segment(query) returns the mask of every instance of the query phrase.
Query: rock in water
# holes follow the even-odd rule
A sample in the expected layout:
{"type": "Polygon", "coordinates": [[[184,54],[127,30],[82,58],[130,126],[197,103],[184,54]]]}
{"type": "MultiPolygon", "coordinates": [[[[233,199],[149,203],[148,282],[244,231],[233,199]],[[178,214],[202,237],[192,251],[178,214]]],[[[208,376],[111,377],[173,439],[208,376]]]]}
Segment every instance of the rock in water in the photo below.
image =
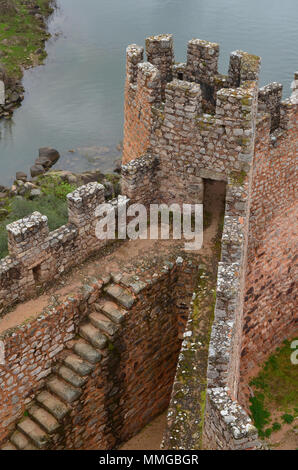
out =
{"type": "Polygon", "coordinates": [[[30,171],[32,178],[36,176],[37,176],[41,175],[45,173],[45,170],[43,166],[39,165],[33,165],[30,169],[30,171]]]}
{"type": "Polygon", "coordinates": [[[16,180],[19,180],[25,182],[27,181],[27,174],[26,174],[22,172],[17,172],[16,175],[16,180]]]}
{"type": "Polygon", "coordinates": [[[59,152],[56,150],[52,148],[46,147],[39,149],[39,158],[43,157],[50,161],[52,163],[51,167],[53,165],[59,160],[60,156],[59,152]]]}

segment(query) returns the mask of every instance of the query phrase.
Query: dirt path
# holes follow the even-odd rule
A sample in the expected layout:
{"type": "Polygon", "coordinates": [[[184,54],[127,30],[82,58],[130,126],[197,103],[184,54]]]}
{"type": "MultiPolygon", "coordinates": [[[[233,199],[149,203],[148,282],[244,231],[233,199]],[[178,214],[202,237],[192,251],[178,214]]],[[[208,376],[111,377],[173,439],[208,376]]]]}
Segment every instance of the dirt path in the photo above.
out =
{"type": "Polygon", "coordinates": [[[119,450],[160,450],[160,446],[162,442],[163,436],[164,431],[166,426],[166,412],[163,413],[149,423],[142,431],[125,443],[119,450]]]}

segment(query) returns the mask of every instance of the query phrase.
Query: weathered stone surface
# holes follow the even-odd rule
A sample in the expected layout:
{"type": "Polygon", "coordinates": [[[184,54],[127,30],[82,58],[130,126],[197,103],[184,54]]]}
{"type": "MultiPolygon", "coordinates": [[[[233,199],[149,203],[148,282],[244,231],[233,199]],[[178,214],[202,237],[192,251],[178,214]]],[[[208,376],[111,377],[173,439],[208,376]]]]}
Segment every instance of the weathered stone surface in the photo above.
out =
{"type": "MultiPolygon", "coordinates": [[[[94,368],[94,367],[87,362],[83,360],[78,356],[74,354],[70,355],[69,355],[64,359],[64,363],[75,372],[81,376],[85,376],[91,373],[94,368]]],[[[95,349],[94,352],[96,353],[95,349]]]]}
{"type": "Polygon", "coordinates": [[[31,177],[35,177],[41,175],[45,173],[45,170],[43,166],[35,164],[36,165],[31,166],[30,171],[31,177]]]}
{"type": "Polygon", "coordinates": [[[126,311],[120,308],[118,305],[111,301],[107,300],[102,300],[101,302],[94,305],[97,311],[101,312],[113,321],[118,324],[121,324],[124,320],[126,311]]]}
{"type": "Polygon", "coordinates": [[[59,378],[53,378],[47,382],[47,385],[49,389],[52,393],[54,393],[64,401],[68,403],[71,403],[77,399],[81,394],[81,390],[75,388],[58,379],[59,378]]]}
{"type": "Polygon", "coordinates": [[[69,411],[69,408],[62,402],[56,397],[52,395],[48,392],[45,390],[40,393],[36,396],[36,401],[41,405],[55,417],[58,421],[62,421],[69,411]]]}
{"type": "Polygon", "coordinates": [[[39,157],[45,158],[50,161],[52,165],[56,163],[59,160],[60,156],[59,152],[56,150],[52,148],[46,147],[39,149],[39,157]]]}
{"type": "Polygon", "coordinates": [[[101,330],[104,334],[108,334],[110,336],[114,336],[115,334],[118,330],[118,326],[112,322],[106,317],[102,314],[95,312],[94,312],[89,315],[89,318],[92,324],[97,328],[101,330]]]}
{"type": "Polygon", "coordinates": [[[21,432],[17,431],[15,431],[10,438],[11,443],[18,449],[20,450],[24,450],[30,443],[29,439],[21,432]]]}
{"type": "Polygon", "coordinates": [[[60,425],[59,423],[52,415],[42,408],[36,405],[34,405],[30,407],[28,411],[31,418],[44,428],[48,434],[52,434],[58,431],[60,425]]]}
{"type": "Polygon", "coordinates": [[[60,366],[62,367],[59,367],[57,372],[59,376],[61,376],[63,379],[71,384],[76,387],[82,387],[86,381],[87,379],[88,378],[84,378],[77,374],[69,368],[64,366],[60,366]]]}
{"type": "Polygon", "coordinates": [[[89,323],[80,327],[80,332],[81,336],[91,343],[91,344],[97,348],[101,349],[105,347],[107,343],[107,338],[96,328],[89,323]]]}
{"type": "Polygon", "coordinates": [[[48,445],[48,437],[45,431],[42,430],[40,426],[39,426],[33,421],[29,418],[25,418],[24,420],[17,424],[18,429],[27,436],[31,439],[38,449],[42,449],[47,447],[48,445]]]}
{"type": "Polygon", "coordinates": [[[134,303],[135,300],[132,294],[126,289],[120,286],[114,284],[107,287],[106,291],[108,295],[118,302],[121,305],[126,308],[131,308],[134,303]]]}
{"type": "Polygon", "coordinates": [[[94,364],[100,361],[102,357],[101,354],[88,344],[81,342],[77,342],[74,346],[74,351],[80,356],[84,359],[88,361],[92,364],[94,364]]]}

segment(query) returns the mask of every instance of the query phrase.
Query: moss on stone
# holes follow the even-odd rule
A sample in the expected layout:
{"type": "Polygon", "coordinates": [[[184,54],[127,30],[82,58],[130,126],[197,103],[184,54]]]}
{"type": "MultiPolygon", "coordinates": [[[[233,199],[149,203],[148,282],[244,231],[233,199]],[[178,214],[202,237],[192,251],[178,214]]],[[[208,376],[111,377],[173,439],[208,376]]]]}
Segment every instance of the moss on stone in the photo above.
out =
{"type": "Polygon", "coordinates": [[[247,174],[244,170],[240,171],[232,171],[229,176],[230,176],[230,181],[232,185],[237,186],[242,186],[246,180],[247,174]]]}

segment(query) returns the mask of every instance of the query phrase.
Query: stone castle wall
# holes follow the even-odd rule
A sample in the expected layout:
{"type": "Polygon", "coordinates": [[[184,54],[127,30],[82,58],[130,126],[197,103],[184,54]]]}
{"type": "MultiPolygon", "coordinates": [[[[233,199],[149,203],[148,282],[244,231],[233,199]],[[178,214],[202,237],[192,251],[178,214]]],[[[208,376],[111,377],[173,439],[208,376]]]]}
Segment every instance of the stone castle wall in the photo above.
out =
{"type": "Polygon", "coordinates": [[[271,124],[268,115],[263,116],[258,122],[252,185],[253,197],[250,214],[250,231],[248,251],[248,265],[246,275],[243,340],[242,345],[241,372],[244,385],[246,384],[251,369],[257,366],[285,339],[297,331],[297,318],[295,318],[295,304],[296,300],[295,285],[297,275],[294,268],[297,236],[297,179],[298,125],[297,92],[298,84],[296,75],[291,98],[281,103],[280,127],[270,133],[271,124]]]}
{"type": "MultiPolygon", "coordinates": [[[[276,83],[258,90],[259,58],[240,51],[231,54],[228,75],[219,75],[217,67],[219,48],[217,44],[196,40],[189,41],[186,64],[174,64],[173,43],[171,35],[149,37],[146,43],[148,62],[143,62],[143,48],[132,44],[127,50],[127,76],[125,94],[125,121],[122,178],[122,193],[134,202],[151,203],[202,203],[204,195],[204,179],[227,181],[226,206],[222,239],[221,259],[218,269],[214,318],[210,337],[207,379],[193,375],[207,399],[185,415],[186,434],[174,434],[179,414],[175,415],[175,390],[179,388],[179,373],[183,368],[183,354],[190,348],[200,348],[197,334],[189,316],[174,384],[164,448],[187,448],[191,439],[192,448],[226,449],[254,449],[260,446],[257,434],[245,410],[245,385],[250,369],[266,356],[282,339],[294,330],[294,295],[292,255],[296,214],[294,203],[295,177],[293,161],[297,156],[297,82],[291,100],[281,101],[281,87],[276,83]],[[194,435],[191,430],[199,424],[201,431],[194,435]]],[[[196,287],[194,274],[174,264],[169,269],[152,278],[148,284],[128,286],[133,299],[124,322],[85,385],[80,399],[72,404],[69,420],[64,423],[64,432],[53,448],[112,448],[129,438],[139,430],[169,403],[181,341],[181,334],[187,321],[180,297],[188,304],[196,287]]],[[[50,234],[45,216],[38,213],[8,226],[10,256],[0,261],[0,312],[4,312],[8,306],[33,294],[37,286],[50,281],[106,244],[95,237],[95,207],[104,201],[103,187],[94,182],[68,195],[69,223],[50,234]]],[[[37,390],[42,387],[82,323],[107,291],[99,280],[77,296],[47,310],[39,318],[1,336],[7,353],[8,366],[0,366],[0,383],[5,407],[1,408],[0,440],[5,438],[15,420],[20,417],[37,390]]],[[[114,283],[127,287],[120,276],[114,283]]],[[[193,388],[187,398],[196,402],[193,388]]],[[[124,203],[121,197],[114,205],[124,203]]]]}
{"type": "Polygon", "coordinates": [[[260,61],[257,57],[238,51],[231,54],[229,74],[224,76],[217,73],[218,45],[204,41],[194,40],[188,44],[188,61],[183,72],[177,74],[174,60],[171,35],[151,37],[146,41],[147,55],[153,63],[143,62],[143,49],[135,45],[127,47],[127,75],[125,97],[125,120],[122,191],[134,200],[141,200],[144,193],[151,194],[154,185],[154,194],[160,202],[182,202],[186,203],[203,202],[203,177],[227,181],[228,175],[232,172],[248,171],[253,152],[254,140],[254,121],[257,109],[257,80],[260,61]],[[136,176],[139,157],[150,165],[152,174],[148,179],[136,184],[136,177],[131,177],[132,165],[136,176]],[[165,77],[171,78],[182,74],[183,81],[176,78],[166,83],[165,77]],[[205,103],[214,104],[208,107],[205,103]]]}
{"type": "MultiPolygon", "coordinates": [[[[68,195],[68,208],[69,218],[67,224],[52,232],[49,231],[46,217],[37,212],[21,220],[8,225],[8,238],[9,256],[0,261],[0,314],[4,312],[6,308],[33,295],[38,287],[57,278],[64,272],[73,266],[86,259],[94,252],[104,246],[108,242],[96,238],[95,230],[96,224],[100,219],[95,216],[95,211],[98,205],[105,202],[104,187],[97,183],[89,183],[68,195]]],[[[120,200],[112,201],[116,208],[118,203],[123,203],[121,196],[120,200]]]]}
{"type": "Polygon", "coordinates": [[[144,280],[126,280],[127,273],[118,272],[111,280],[94,280],[92,284],[84,285],[80,291],[55,305],[49,306],[38,318],[6,332],[0,336],[5,346],[6,365],[0,367],[0,442],[4,442],[13,430],[17,419],[21,419],[37,393],[47,389],[47,382],[55,370],[60,367],[66,355],[71,353],[72,340],[77,337],[80,327],[103,300],[107,298],[109,286],[117,287],[118,291],[125,290],[128,301],[123,320],[118,330],[108,337],[100,352],[103,358],[95,364],[92,372],[81,387],[81,395],[69,405],[70,411],[60,433],[51,444],[51,449],[108,449],[117,447],[139,431],[151,420],[168,406],[186,319],[185,308],[190,302],[195,283],[197,268],[196,263],[176,261],[170,258],[163,260],[162,265],[155,267],[155,272],[144,272],[144,280]]]}
{"type": "MultiPolygon", "coordinates": [[[[219,75],[217,67],[219,48],[217,44],[196,40],[189,41],[186,63],[175,64],[171,35],[148,37],[146,44],[148,63],[143,63],[143,51],[131,61],[130,46],[127,50],[128,70],[134,70],[134,84],[127,77],[125,105],[125,133],[123,163],[123,192],[133,200],[141,200],[144,194],[153,202],[199,203],[203,201],[204,178],[228,181],[227,201],[222,242],[222,258],[219,264],[215,316],[210,341],[204,435],[205,446],[212,448],[255,448],[259,446],[257,434],[239,400],[245,405],[240,389],[240,368],[244,376],[249,368],[268,353],[279,342],[293,331],[293,294],[292,275],[291,259],[294,238],[292,226],[282,227],[282,215],[286,210],[290,221],[294,220],[293,198],[295,181],[294,160],[297,156],[297,81],[291,99],[281,102],[282,86],[276,83],[257,89],[259,58],[240,51],[231,54],[228,75],[219,75]],[[145,102],[151,119],[146,124],[146,139],[140,142],[136,129],[141,125],[129,127],[132,112],[141,122],[143,105],[138,98],[145,85],[144,95],[151,97],[145,102]],[[280,268],[278,274],[269,269],[275,247],[280,268]],[[259,248],[269,250],[260,261],[254,244],[259,236],[261,240],[259,248]],[[265,226],[271,218],[279,225],[266,232],[265,226]],[[145,164],[151,171],[149,181],[141,175],[145,164]],[[278,300],[274,306],[271,289],[275,289],[278,300]],[[261,274],[264,259],[266,275],[261,274]],[[281,304],[285,310],[285,317],[281,313],[281,304]],[[262,336],[265,330],[265,349],[262,336]],[[252,321],[248,311],[254,312],[252,321]],[[265,327],[259,319],[265,319],[265,327]],[[258,351],[254,360],[250,358],[258,351]],[[243,323],[243,310],[246,316],[243,323]]],[[[169,428],[164,443],[165,447],[173,448],[173,440],[178,447],[185,445],[186,436],[177,439],[174,407],[170,407],[169,428]]],[[[201,410],[198,404],[196,418],[199,423],[201,410]]],[[[188,423],[192,427],[195,418],[192,414],[188,423]]],[[[203,436],[198,435],[196,445],[203,436]]]]}

